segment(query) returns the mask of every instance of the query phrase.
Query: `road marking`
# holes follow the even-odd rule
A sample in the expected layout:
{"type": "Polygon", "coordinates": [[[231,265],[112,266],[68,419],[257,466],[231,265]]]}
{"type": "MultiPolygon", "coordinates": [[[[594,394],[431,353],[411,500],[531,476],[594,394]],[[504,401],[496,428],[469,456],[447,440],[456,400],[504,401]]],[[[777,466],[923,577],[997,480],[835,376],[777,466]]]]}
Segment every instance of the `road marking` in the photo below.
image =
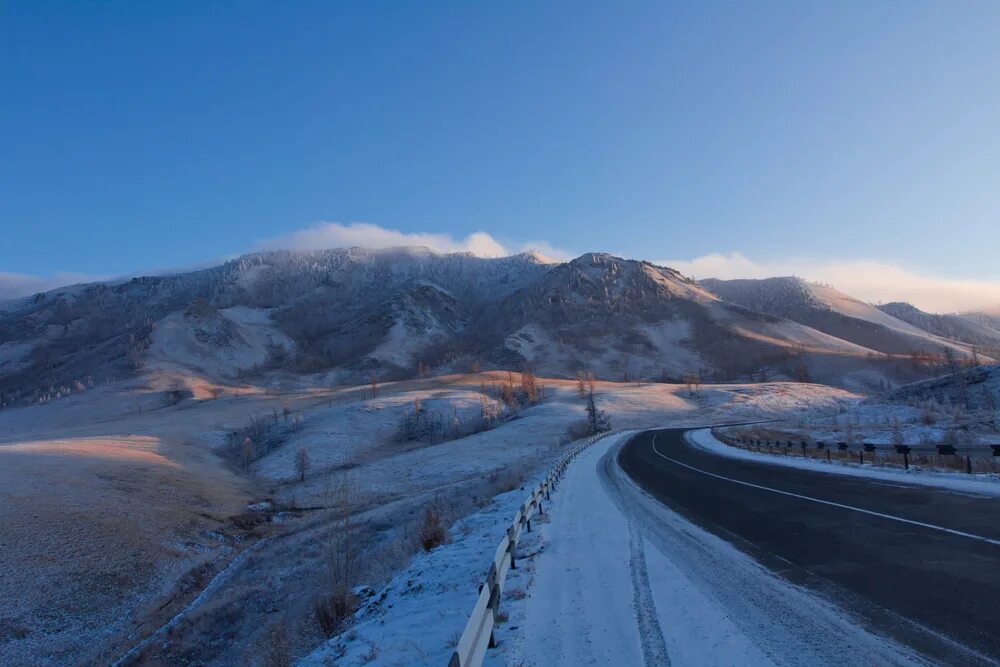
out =
{"type": "Polygon", "coordinates": [[[931,524],[873,511],[853,506],[781,490],[736,479],[710,472],[687,464],[667,456],[660,452],[656,447],[656,438],[658,434],[654,434],[652,440],[652,450],[659,456],[673,463],[704,475],[741,485],[830,506],[836,507],[916,526],[927,528],[1000,546],[1000,540],[990,538],[931,524]]]}

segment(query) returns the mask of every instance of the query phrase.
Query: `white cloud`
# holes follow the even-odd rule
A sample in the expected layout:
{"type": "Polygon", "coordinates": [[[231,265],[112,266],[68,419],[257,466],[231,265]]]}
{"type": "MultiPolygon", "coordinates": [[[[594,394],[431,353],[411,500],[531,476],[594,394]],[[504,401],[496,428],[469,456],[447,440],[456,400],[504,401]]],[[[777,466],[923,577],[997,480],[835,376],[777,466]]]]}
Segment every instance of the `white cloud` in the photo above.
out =
{"type": "Polygon", "coordinates": [[[104,279],[104,277],[72,272],[57,272],[51,276],[45,277],[16,273],[0,272],[0,300],[15,298],[53,289],[58,287],[86,282],[90,282],[104,279]]]}
{"type": "Polygon", "coordinates": [[[981,309],[995,310],[1000,304],[1000,282],[945,278],[916,272],[891,262],[868,260],[811,260],[797,259],[757,262],[739,253],[715,253],[688,260],[659,260],[655,263],[673,268],[686,275],[702,278],[761,278],[795,275],[809,280],[827,283],[856,298],[870,302],[906,301],[924,310],[932,312],[957,312],[981,309]]]}
{"type": "Polygon", "coordinates": [[[325,222],[275,238],[266,240],[260,244],[263,248],[300,250],[348,247],[384,248],[408,246],[423,246],[440,253],[469,252],[482,257],[499,257],[511,255],[517,252],[534,251],[554,259],[568,259],[571,255],[544,241],[538,241],[522,244],[504,244],[486,232],[478,231],[458,240],[449,234],[421,233],[407,233],[368,223],[343,224],[334,222],[325,222]]]}
{"type": "Polygon", "coordinates": [[[325,222],[262,242],[262,247],[298,250],[349,247],[385,248],[407,246],[423,246],[438,252],[469,252],[486,257],[504,256],[510,254],[507,248],[485,232],[475,232],[459,240],[447,234],[419,233],[406,233],[367,223],[352,223],[347,225],[331,222],[325,222]]]}

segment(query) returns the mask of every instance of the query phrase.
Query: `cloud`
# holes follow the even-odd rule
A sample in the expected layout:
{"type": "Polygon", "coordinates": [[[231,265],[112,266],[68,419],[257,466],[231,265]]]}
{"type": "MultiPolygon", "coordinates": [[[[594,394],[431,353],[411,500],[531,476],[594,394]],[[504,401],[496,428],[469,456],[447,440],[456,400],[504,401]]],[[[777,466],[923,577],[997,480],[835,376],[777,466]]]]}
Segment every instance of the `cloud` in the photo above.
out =
{"type": "Polygon", "coordinates": [[[0,272],[0,300],[11,299],[49,290],[66,285],[102,280],[106,277],[73,272],[58,272],[48,277],[44,277],[18,273],[0,272]]]}
{"type": "Polygon", "coordinates": [[[686,275],[700,278],[761,278],[795,275],[809,280],[827,283],[856,298],[873,303],[896,301],[906,301],[928,312],[959,312],[985,309],[994,310],[1000,307],[1000,282],[946,278],[915,272],[896,263],[872,260],[815,260],[795,259],[757,262],[739,253],[714,253],[688,260],[657,260],[657,264],[671,267],[686,275]]]}
{"type": "Polygon", "coordinates": [[[343,224],[334,222],[323,222],[308,228],[295,231],[289,234],[263,241],[260,245],[264,248],[299,250],[350,247],[383,248],[409,246],[423,246],[440,253],[469,252],[481,257],[503,257],[519,252],[534,251],[553,259],[562,260],[571,257],[566,251],[559,249],[544,241],[537,241],[520,244],[504,244],[485,231],[476,231],[459,240],[448,234],[422,233],[407,233],[368,223],[343,224]]]}
{"type": "Polygon", "coordinates": [[[324,222],[305,229],[298,230],[286,235],[264,241],[261,245],[266,248],[299,250],[348,247],[384,248],[406,246],[423,246],[438,252],[467,252],[486,257],[504,256],[510,254],[508,249],[487,233],[479,231],[471,234],[462,239],[456,239],[447,234],[419,233],[406,233],[367,223],[353,223],[346,225],[333,222],[324,222]]]}

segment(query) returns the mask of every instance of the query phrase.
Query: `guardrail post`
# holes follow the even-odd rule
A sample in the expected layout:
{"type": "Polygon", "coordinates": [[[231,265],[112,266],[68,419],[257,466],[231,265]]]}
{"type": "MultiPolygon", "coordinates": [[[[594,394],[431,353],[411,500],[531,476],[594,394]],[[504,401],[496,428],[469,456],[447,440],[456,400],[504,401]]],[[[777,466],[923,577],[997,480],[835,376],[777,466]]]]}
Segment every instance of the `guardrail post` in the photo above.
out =
{"type": "MultiPolygon", "coordinates": [[[[498,575],[495,563],[491,563],[484,585],[488,587],[489,593],[489,599],[487,607],[493,615],[495,621],[498,615],[499,601],[500,595],[498,579],[498,575]]],[[[491,629],[488,645],[489,648],[495,648],[497,645],[493,631],[491,629]]]]}
{"type": "Polygon", "coordinates": [[[966,470],[967,474],[972,474],[971,459],[970,455],[966,455],[966,470]]]}
{"type": "Polygon", "coordinates": [[[863,466],[864,461],[864,457],[863,456],[864,452],[863,448],[862,450],[859,450],[859,464],[863,466]]]}
{"type": "Polygon", "coordinates": [[[516,541],[514,535],[514,531],[513,527],[507,527],[508,547],[507,551],[510,557],[510,569],[514,570],[517,569],[516,564],[516,541]]]}

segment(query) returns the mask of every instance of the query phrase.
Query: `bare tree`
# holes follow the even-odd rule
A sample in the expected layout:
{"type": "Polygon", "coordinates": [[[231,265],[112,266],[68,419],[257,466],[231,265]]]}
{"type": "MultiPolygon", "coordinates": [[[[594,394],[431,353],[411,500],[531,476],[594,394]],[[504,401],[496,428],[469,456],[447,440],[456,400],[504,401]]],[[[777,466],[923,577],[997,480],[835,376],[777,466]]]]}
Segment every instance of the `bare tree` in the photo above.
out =
{"type": "Polygon", "coordinates": [[[968,399],[966,387],[966,377],[960,361],[955,351],[950,348],[945,348],[944,358],[946,367],[952,378],[959,404],[968,409],[968,399]]]}
{"type": "Polygon", "coordinates": [[[586,383],[582,377],[580,381],[580,386],[584,388],[584,399],[586,408],[589,430],[591,434],[597,434],[611,429],[610,417],[602,410],[597,407],[595,392],[595,382],[593,374],[588,374],[586,378],[586,383]]]}
{"type": "Polygon", "coordinates": [[[902,446],[904,443],[901,423],[898,416],[894,416],[892,423],[892,444],[896,446],[902,446]]]}
{"type": "Polygon", "coordinates": [[[327,477],[325,492],[327,506],[332,510],[332,520],[327,540],[329,591],[315,601],[315,616],[323,630],[329,635],[334,634],[357,607],[357,599],[352,590],[359,568],[359,554],[354,535],[354,500],[357,496],[357,489],[350,474],[346,473],[334,479],[327,477]]]}
{"type": "Polygon", "coordinates": [[[296,454],[295,468],[300,477],[300,482],[304,482],[307,473],[309,472],[311,464],[307,450],[303,447],[300,446],[296,454]]]}
{"type": "Polygon", "coordinates": [[[246,437],[242,443],[241,456],[242,464],[244,469],[248,469],[254,457],[255,452],[253,443],[250,437],[246,437]]]}
{"type": "Polygon", "coordinates": [[[530,366],[526,366],[522,371],[521,376],[521,388],[529,404],[536,404],[539,400],[539,394],[538,389],[533,371],[530,366]]]}

